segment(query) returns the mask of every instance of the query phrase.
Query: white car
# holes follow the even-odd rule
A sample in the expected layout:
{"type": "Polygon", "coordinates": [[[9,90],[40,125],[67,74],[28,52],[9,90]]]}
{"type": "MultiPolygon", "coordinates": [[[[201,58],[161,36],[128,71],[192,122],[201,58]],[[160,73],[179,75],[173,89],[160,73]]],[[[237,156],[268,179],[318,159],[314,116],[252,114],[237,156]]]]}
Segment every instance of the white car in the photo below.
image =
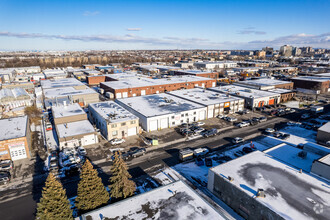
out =
{"type": "Polygon", "coordinates": [[[236,144],[244,142],[244,139],[239,137],[234,137],[236,138],[232,139],[232,143],[236,144]]]}
{"type": "Polygon", "coordinates": [[[232,122],[237,121],[237,118],[232,117],[228,117],[227,120],[227,121],[232,122]]]}
{"type": "Polygon", "coordinates": [[[110,144],[115,145],[121,144],[125,142],[125,140],[124,139],[120,139],[114,138],[116,139],[112,139],[110,142],[110,144]]]}
{"type": "Polygon", "coordinates": [[[202,126],[206,124],[203,122],[196,122],[197,127],[198,126],[202,126]]]}
{"type": "Polygon", "coordinates": [[[78,152],[81,156],[86,156],[87,153],[85,149],[81,146],[80,147],[79,146],[77,150],[78,152]]]}
{"type": "Polygon", "coordinates": [[[195,129],[194,132],[196,133],[200,133],[204,131],[206,129],[202,128],[197,128],[199,129],[195,129]]]}
{"type": "Polygon", "coordinates": [[[276,131],[272,128],[267,128],[266,130],[265,128],[265,133],[271,134],[269,133],[274,133],[276,131]]]}
{"type": "Polygon", "coordinates": [[[246,127],[250,125],[248,122],[242,122],[236,125],[241,128],[243,127],[246,127]]]}
{"type": "Polygon", "coordinates": [[[224,115],[220,114],[215,117],[222,119],[223,117],[224,119],[224,115]]]}
{"type": "Polygon", "coordinates": [[[210,151],[206,148],[198,148],[194,150],[194,155],[195,157],[207,155],[206,154],[210,151]]]}

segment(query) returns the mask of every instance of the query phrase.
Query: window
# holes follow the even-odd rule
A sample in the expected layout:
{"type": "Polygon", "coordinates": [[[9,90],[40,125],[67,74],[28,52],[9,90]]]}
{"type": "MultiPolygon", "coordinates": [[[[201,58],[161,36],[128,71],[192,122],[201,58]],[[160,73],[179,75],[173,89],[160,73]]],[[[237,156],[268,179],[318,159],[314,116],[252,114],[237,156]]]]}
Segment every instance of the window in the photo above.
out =
{"type": "Polygon", "coordinates": [[[185,116],[188,116],[188,113],[186,113],[185,116]]]}
{"type": "Polygon", "coordinates": [[[113,124],[112,123],[111,128],[116,128],[117,126],[117,124],[113,124]]]}
{"type": "Polygon", "coordinates": [[[112,136],[117,136],[118,135],[118,131],[113,131],[112,134],[112,136]]]}
{"type": "Polygon", "coordinates": [[[172,122],[172,125],[175,125],[175,122],[172,122]]]}
{"type": "Polygon", "coordinates": [[[121,123],[121,126],[126,126],[126,122],[122,122],[124,123],[121,123]]]}
{"type": "Polygon", "coordinates": [[[181,117],[184,117],[184,114],[181,114],[181,117]]]}
{"type": "Polygon", "coordinates": [[[174,119],[176,117],[173,116],[170,118],[174,119]]]}
{"type": "Polygon", "coordinates": [[[131,124],[135,124],[137,122],[135,121],[131,121],[131,124]]]}
{"type": "Polygon", "coordinates": [[[192,114],[196,115],[196,112],[195,112],[192,114]]]}

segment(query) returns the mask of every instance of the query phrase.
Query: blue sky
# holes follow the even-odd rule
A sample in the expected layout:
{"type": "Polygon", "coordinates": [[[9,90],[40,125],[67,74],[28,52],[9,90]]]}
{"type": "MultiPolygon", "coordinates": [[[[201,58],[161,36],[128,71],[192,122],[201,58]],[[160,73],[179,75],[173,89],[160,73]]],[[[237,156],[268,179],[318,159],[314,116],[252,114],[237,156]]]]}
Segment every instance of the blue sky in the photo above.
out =
{"type": "Polygon", "coordinates": [[[150,1],[103,1],[67,0],[39,1],[27,0],[23,1],[11,0],[0,0],[0,50],[59,50],[116,49],[260,49],[265,46],[272,46],[276,48],[284,44],[291,44],[295,46],[307,46],[330,48],[330,0],[284,0],[270,1],[242,0],[194,1],[173,0],[162,1],[158,0],[150,1]]]}

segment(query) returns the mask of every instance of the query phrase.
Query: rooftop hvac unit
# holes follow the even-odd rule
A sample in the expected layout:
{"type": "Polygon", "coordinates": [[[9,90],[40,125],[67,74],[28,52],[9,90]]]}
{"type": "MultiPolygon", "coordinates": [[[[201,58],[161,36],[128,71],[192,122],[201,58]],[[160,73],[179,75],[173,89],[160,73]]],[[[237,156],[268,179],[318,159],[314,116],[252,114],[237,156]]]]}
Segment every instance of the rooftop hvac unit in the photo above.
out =
{"type": "Polygon", "coordinates": [[[230,176],[228,176],[228,180],[231,182],[235,181],[234,180],[234,178],[230,176]]]}
{"type": "Polygon", "coordinates": [[[307,152],[305,151],[300,151],[298,154],[298,156],[304,159],[307,157],[307,152]]]}
{"type": "Polygon", "coordinates": [[[257,192],[257,197],[260,198],[265,198],[266,196],[265,191],[263,189],[259,188],[257,192]]]}

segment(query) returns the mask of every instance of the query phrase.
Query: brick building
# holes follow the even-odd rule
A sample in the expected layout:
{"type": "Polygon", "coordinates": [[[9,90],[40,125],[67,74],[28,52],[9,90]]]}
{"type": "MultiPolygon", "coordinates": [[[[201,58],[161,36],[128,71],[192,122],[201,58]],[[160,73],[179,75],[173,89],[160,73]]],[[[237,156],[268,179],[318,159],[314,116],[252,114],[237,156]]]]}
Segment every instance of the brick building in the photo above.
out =
{"type": "Polygon", "coordinates": [[[290,79],[292,80],[294,84],[294,88],[298,90],[305,92],[318,93],[325,93],[329,91],[329,87],[330,77],[319,77],[303,76],[305,77],[300,76],[302,77],[297,77],[290,79]]]}
{"type": "Polygon", "coordinates": [[[281,103],[286,102],[291,100],[296,96],[296,92],[292,90],[284,89],[272,89],[267,91],[272,92],[280,94],[280,101],[281,103]]]}

